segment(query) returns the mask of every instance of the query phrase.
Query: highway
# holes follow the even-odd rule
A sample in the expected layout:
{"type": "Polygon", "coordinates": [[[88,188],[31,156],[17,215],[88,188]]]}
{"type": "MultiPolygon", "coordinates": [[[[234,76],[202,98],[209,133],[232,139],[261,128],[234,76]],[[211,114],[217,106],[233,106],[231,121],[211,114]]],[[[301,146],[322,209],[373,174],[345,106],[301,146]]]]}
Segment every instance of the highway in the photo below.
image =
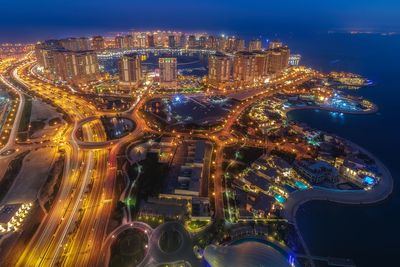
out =
{"type": "Polygon", "coordinates": [[[74,122],[73,127],[68,128],[65,140],[66,158],[64,169],[64,175],[58,195],[52,207],[18,261],[17,266],[52,266],[56,265],[71,266],[98,266],[104,264],[101,255],[102,243],[105,238],[109,219],[116,202],[114,195],[114,186],[116,178],[117,153],[123,144],[141,135],[147,127],[143,119],[137,115],[136,110],[144,103],[139,96],[127,115],[133,118],[137,124],[134,132],[118,141],[113,142],[107,141],[105,131],[100,121],[91,118],[98,118],[105,113],[97,110],[91,102],[80,96],[67,92],[36,75],[32,70],[33,62],[17,66],[12,77],[34,95],[45,100],[62,109],[74,122]],[[82,126],[83,141],[76,138],[75,132],[82,126]]]}
{"type": "MultiPolygon", "coordinates": [[[[62,182],[54,204],[16,264],[18,266],[49,266],[67,264],[78,264],[78,266],[91,266],[101,248],[91,247],[92,240],[103,240],[105,233],[107,220],[111,213],[111,207],[103,209],[103,206],[112,206],[108,204],[103,205],[102,200],[112,199],[112,189],[105,190],[103,186],[113,187],[113,182],[106,183],[107,178],[114,178],[107,174],[109,149],[85,150],[79,147],[72,135],[78,126],[78,122],[89,116],[98,115],[95,107],[83,98],[75,95],[71,95],[56,87],[28,74],[31,63],[17,66],[13,73],[13,78],[33,94],[52,103],[62,109],[75,121],[74,126],[69,128],[66,137],[66,159],[62,182]],[[89,257],[77,257],[82,250],[88,251],[89,257]]],[[[106,140],[105,132],[101,123],[97,121],[83,126],[83,135],[84,141],[93,142],[102,142],[106,140]]]]}
{"type": "Polygon", "coordinates": [[[11,66],[12,61],[7,64],[1,64],[0,71],[0,78],[1,82],[13,90],[18,96],[18,106],[16,115],[12,125],[7,128],[11,129],[11,131],[8,139],[6,144],[0,149],[0,153],[12,148],[14,144],[17,137],[18,132],[21,119],[23,111],[25,104],[25,96],[23,92],[22,92],[4,77],[2,72],[6,69],[11,66]]]}

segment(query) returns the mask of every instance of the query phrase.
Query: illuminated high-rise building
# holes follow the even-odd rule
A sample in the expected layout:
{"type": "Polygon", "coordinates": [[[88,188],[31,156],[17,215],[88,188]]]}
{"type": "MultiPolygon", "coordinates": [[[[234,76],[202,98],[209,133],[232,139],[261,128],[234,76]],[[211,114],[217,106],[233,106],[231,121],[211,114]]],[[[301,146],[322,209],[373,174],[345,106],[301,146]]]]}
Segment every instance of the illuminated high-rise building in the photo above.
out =
{"type": "Polygon", "coordinates": [[[124,37],[124,41],[123,48],[134,48],[134,39],[132,35],[125,35],[124,37]]]}
{"type": "Polygon", "coordinates": [[[103,37],[101,36],[93,36],[92,39],[92,49],[95,50],[101,50],[105,48],[105,41],[103,37]]]}
{"type": "Polygon", "coordinates": [[[184,48],[186,48],[186,36],[183,32],[179,37],[179,47],[184,48]]]}
{"type": "Polygon", "coordinates": [[[58,40],[48,40],[43,42],[35,44],[35,54],[39,67],[47,74],[52,75],[55,73],[54,52],[54,51],[59,50],[63,51],[66,48],[63,48],[60,41],[58,40]]]}
{"type": "Polygon", "coordinates": [[[234,45],[234,51],[244,51],[245,49],[245,40],[243,39],[236,39],[234,45]]]}
{"type": "Polygon", "coordinates": [[[199,37],[199,41],[198,44],[199,48],[206,48],[207,41],[207,37],[203,35],[199,37]]]}
{"type": "Polygon", "coordinates": [[[262,45],[261,40],[257,39],[253,39],[255,40],[251,40],[249,44],[249,50],[250,52],[255,51],[261,51],[262,49],[262,45]]]}
{"type": "Polygon", "coordinates": [[[173,35],[169,35],[168,38],[168,47],[170,48],[174,48],[176,47],[175,36],[173,35]]]}
{"type": "Polygon", "coordinates": [[[188,48],[192,49],[197,47],[197,43],[195,35],[190,35],[188,38],[188,48]]]}
{"type": "Polygon", "coordinates": [[[87,50],[89,51],[77,51],[67,54],[67,58],[71,60],[72,74],[70,78],[78,83],[83,83],[94,80],[98,77],[99,73],[99,66],[96,53],[93,51],[87,50]]]}
{"type": "Polygon", "coordinates": [[[232,62],[230,57],[224,54],[220,53],[215,53],[217,54],[211,55],[209,56],[208,63],[208,82],[213,85],[221,88],[223,85],[231,80],[231,76],[232,62]]]}
{"type": "Polygon", "coordinates": [[[147,46],[147,39],[146,35],[141,34],[136,37],[137,44],[139,48],[146,48],[147,46]]]}
{"type": "Polygon", "coordinates": [[[207,40],[206,47],[206,48],[210,49],[217,50],[217,38],[214,36],[209,36],[207,40]]]}
{"type": "Polygon", "coordinates": [[[104,42],[105,48],[115,48],[115,38],[113,37],[104,37],[104,42]]]}
{"type": "Polygon", "coordinates": [[[283,43],[279,41],[275,40],[274,40],[270,42],[269,41],[269,45],[268,48],[270,49],[274,49],[279,48],[283,46],[283,43]]]}
{"type": "Polygon", "coordinates": [[[233,36],[229,37],[228,37],[226,41],[226,51],[233,52],[244,51],[245,49],[245,43],[244,39],[237,38],[233,36]]]}
{"type": "Polygon", "coordinates": [[[96,80],[99,74],[99,67],[96,52],[88,50],[86,51],[77,51],[55,50],[50,53],[54,67],[51,77],[53,79],[67,81],[77,84],[80,84],[96,80]]]}
{"type": "Polygon", "coordinates": [[[91,48],[91,42],[89,38],[83,37],[79,37],[81,38],[71,38],[61,39],[60,42],[62,46],[63,47],[68,50],[73,51],[77,51],[90,50],[91,48]]]}
{"type": "Polygon", "coordinates": [[[152,48],[156,47],[155,46],[154,35],[152,34],[148,34],[147,37],[147,47],[152,48]]]}
{"type": "Polygon", "coordinates": [[[140,58],[138,54],[129,54],[122,56],[122,57],[119,62],[119,80],[121,85],[135,88],[138,87],[142,79],[142,71],[140,58]]]}
{"type": "Polygon", "coordinates": [[[177,59],[175,58],[159,58],[160,82],[160,84],[165,85],[172,85],[176,84],[177,78],[177,59]]]}
{"type": "Polygon", "coordinates": [[[267,52],[267,70],[268,74],[275,74],[280,72],[286,68],[288,67],[290,54],[290,49],[286,46],[281,46],[273,49],[269,49],[267,52]]]}
{"type": "Polygon", "coordinates": [[[115,39],[115,48],[123,49],[125,47],[124,42],[125,44],[124,40],[124,37],[122,36],[116,36],[115,39]]]}
{"type": "Polygon", "coordinates": [[[267,67],[268,58],[268,54],[269,53],[258,50],[253,52],[255,55],[255,78],[258,80],[266,78],[268,76],[267,67]]]}
{"type": "Polygon", "coordinates": [[[78,49],[81,45],[82,49],[88,46],[84,44],[79,44],[77,40],[71,38],[69,39],[65,39],[58,41],[47,41],[36,46],[35,51],[38,60],[39,66],[43,68],[44,74],[51,79],[67,81],[78,84],[83,83],[97,79],[99,75],[99,67],[96,53],[92,50],[83,50],[81,51],[68,49],[67,47],[74,49],[78,49]]]}
{"type": "Polygon", "coordinates": [[[236,38],[232,36],[233,37],[228,37],[226,40],[226,50],[230,52],[232,52],[236,51],[235,48],[235,46],[236,38]]]}
{"type": "Polygon", "coordinates": [[[255,81],[256,77],[256,56],[255,54],[250,52],[243,51],[241,52],[237,52],[234,57],[233,72],[233,79],[241,84],[251,84],[255,81]]]}
{"type": "Polygon", "coordinates": [[[228,43],[226,38],[224,37],[219,37],[217,40],[217,46],[216,44],[217,50],[217,51],[221,51],[222,52],[226,50],[227,48],[227,43],[228,43]]]}

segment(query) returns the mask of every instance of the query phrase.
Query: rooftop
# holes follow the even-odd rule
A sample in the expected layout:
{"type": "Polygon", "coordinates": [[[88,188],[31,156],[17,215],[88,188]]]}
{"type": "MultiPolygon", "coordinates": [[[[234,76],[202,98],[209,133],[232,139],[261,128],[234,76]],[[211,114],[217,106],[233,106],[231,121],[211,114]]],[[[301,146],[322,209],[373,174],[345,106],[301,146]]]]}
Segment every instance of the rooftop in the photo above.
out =
{"type": "Polygon", "coordinates": [[[220,246],[210,245],[205,248],[204,255],[205,260],[212,266],[262,266],[285,267],[289,267],[291,266],[287,258],[278,251],[272,247],[267,245],[256,242],[246,242],[241,244],[232,246],[220,246]]]}

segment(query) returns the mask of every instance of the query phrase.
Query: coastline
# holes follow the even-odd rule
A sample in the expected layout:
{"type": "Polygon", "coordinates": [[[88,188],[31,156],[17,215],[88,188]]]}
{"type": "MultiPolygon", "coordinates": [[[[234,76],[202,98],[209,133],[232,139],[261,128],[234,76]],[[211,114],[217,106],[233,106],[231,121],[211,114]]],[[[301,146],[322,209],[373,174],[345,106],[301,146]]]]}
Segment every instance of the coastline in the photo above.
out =
{"type": "MultiPolygon", "coordinates": [[[[386,165],[381,162],[379,158],[364,148],[344,138],[347,144],[357,149],[361,152],[367,155],[374,160],[379,169],[382,173],[382,177],[379,183],[370,190],[342,190],[317,187],[307,190],[294,192],[285,204],[283,211],[284,218],[288,220],[288,222],[293,224],[298,234],[300,240],[305,250],[306,254],[309,259],[311,258],[311,253],[302,235],[297,222],[297,211],[304,203],[315,201],[325,201],[349,205],[369,205],[379,203],[385,200],[393,193],[394,185],[394,181],[392,176],[386,165]]],[[[374,104],[373,109],[364,112],[347,112],[332,108],[316,106],[294,107],[284,111],[286,115],[291,111],[298,110],[310,110],[315,109],[359,115],[364,114],[372,114],[378,112],[378,107],[374,104]]],[[[312,266],[316,266],[313,263],[312,266]]]]}
{"type": "Polygon", "coordinates": [[[364,205],[377,203],[382,201],[389,197],[393,191],[394,183],[392,175],[385,165],[375,156],[371,153],[363,148],[349,141],[346,141],[352,146],[358,149],[362,152],[366,154],[374,160],[382,173],[382,177],[378,184],[374,186],[371,190],[341,190],[317,187],[307,190],[294,192],[285,204],[284,213],[284,217],[290,222],[295,223],[296,214],[299,207],[306,202],[316,200],[322,200],[345,204],[355,205],[360,204],[364,205]]]}
{"type": "Polygon", "coordinates": [[[321,110],[325,111],[338,112],[346,114],[357,115],[365,115],[377,113],[379,109],[377,105],[375,103],[373,107],[373,108],[369,110],[363,111],[349,111],[333,108],[315,105],[311,106],[302,106],[292,107],[285,109],[285,114],[286,114],[292,111],[299,110],[321,110]]]}

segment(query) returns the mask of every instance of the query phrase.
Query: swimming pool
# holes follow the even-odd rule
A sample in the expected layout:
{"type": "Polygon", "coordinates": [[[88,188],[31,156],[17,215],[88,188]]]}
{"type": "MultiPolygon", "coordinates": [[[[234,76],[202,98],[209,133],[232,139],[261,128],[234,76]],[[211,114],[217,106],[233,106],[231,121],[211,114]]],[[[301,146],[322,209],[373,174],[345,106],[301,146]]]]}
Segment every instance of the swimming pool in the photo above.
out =
{"type": "Polygon", "coordinates": [[[286,202],[286,198],[281,195],[277,194],[274,195],[276,196],[274,196],[276,200],[280,203],[282,203],[282,204],[286,202]]]}
{"type": "Polygon", "coordinates": [[[308,186],[302,182],[300,181],[296,181],[295,184],[296,187],[301,190],[305,190],[308,189],[308,186]]]}

